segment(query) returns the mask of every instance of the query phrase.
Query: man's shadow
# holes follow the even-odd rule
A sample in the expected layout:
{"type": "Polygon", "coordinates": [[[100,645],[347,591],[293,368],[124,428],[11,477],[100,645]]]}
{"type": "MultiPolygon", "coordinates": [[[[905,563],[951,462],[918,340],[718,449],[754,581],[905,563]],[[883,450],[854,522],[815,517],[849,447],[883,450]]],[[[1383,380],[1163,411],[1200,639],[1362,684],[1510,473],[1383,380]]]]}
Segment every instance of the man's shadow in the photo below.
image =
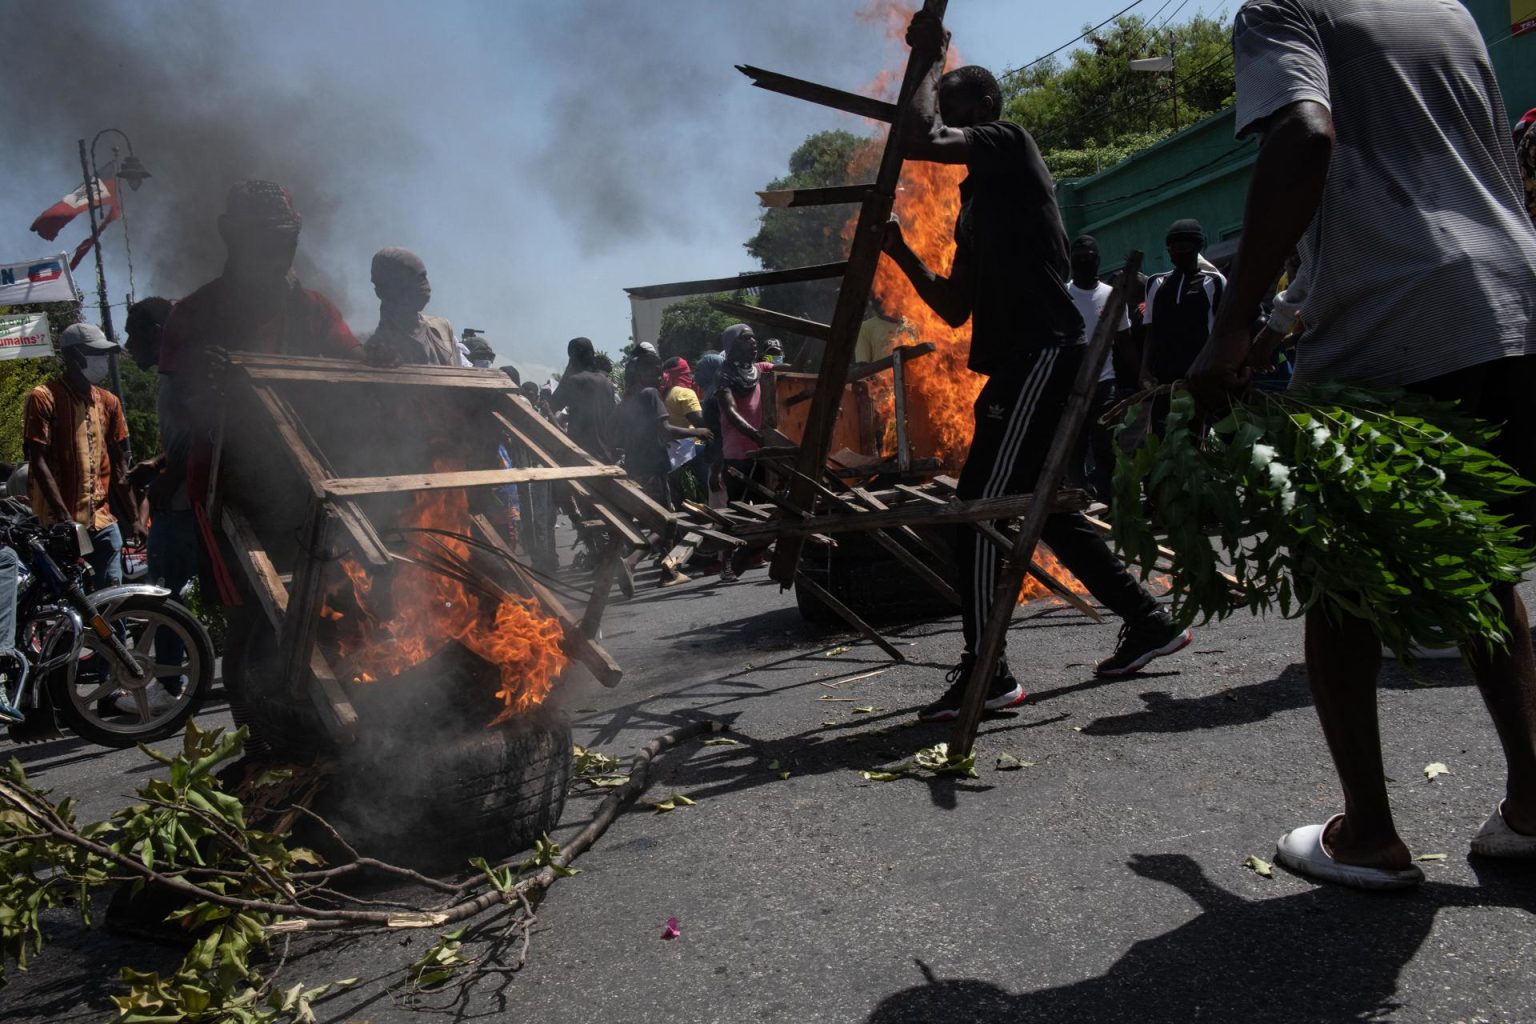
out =
{"type": "Polygon", "coordinates": [[[941,1020],[988,1024],[1058,1024],[1065,1021],[1092,1021],[1096,1024],[1186,1024],[1195,1020],[1241,1021],[1245,1024],[1298,1024],[1377,1019],[1396,1010],[1397,976],[1427,938],[1437,913],[1447,907],[1512,906],[1536,913],[1536,891],[1515,872],[1488,869],[1479,888],[1428,883],[1416,891],[1397,895],[1369,894],[1322,886],[1296,895],[1254,901],[1231,894],[1210,881],[1196,862],[1184,854],[1138,855],[1128,865],[1137,874],[1182,889],[1203,911],[1196,918],[1170,932],[1137,943],[1103,975],[1068,985],[1016,994],[992,983],[973,979],[939,980],[921,963],[928,983],[886,997],[868,1019],[868,1024],[923,1024],[941,1020]]]}

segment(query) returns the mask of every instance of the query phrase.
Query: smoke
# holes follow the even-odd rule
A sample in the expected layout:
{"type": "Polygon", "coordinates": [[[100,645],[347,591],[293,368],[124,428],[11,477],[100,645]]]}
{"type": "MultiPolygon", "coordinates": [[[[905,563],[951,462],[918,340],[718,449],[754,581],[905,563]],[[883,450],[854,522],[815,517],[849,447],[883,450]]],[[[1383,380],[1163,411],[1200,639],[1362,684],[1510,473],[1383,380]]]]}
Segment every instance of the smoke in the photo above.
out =
{"type": "Polygon", "coordinates": [[[553,66],[548,133],[535,173],[582,245],[590,251],[650,234],[682,240],[719,237],[721,225],[700,214],[700,208],[751,207],[754,198],[740,187],[742,168],[769,166],[768,180],[797,142],[818,129],[848,124],[845,119],[807,103],[754,90],[732,65],[749,64],[853,90],[881,66],[884,57],[867,22],[856,17],[857,5],[816,0],[787,0],[774,4],[722,4],[708,0],[682,0],[665,8],[626,0],[591,0],[532,28],[535,49],[568,56],[553,66]]]}
{"type": "MultiPolygon", "coordinates": [[[[416,148],[410,132],[392,113],[386,98],[341,90],[319,65],[277,68],[259,63],[242,44],[240,18],[260,9],[220,4],[151,5],[47,3],[28,8],[25,35],[7,50],[8,101],[0,106],[0,134],[7,140],[1,166],[8,180],[47,189],[36,198],[40,210],[81,178],[75,141],[110,126],[125,130],[152,177],[139,192],[124,190],[139,295],[182,296],[219,274],[225,254],[215,226],[229,185],[243,178],[267,178],[289,187],[305,220],[296,268],[303,280],[354,314],[369,306],[367,253],[347,244],[350,222],[361,223],[362,209],[386,205],[386,198],[368,195],[368,168],[396,161],[416,148]]],[[[121,138],[109,133],[95,146],[97,161],[104,166],[121,138]]],[[[302,32],[302,15],[292,29],[302,32]]]]}

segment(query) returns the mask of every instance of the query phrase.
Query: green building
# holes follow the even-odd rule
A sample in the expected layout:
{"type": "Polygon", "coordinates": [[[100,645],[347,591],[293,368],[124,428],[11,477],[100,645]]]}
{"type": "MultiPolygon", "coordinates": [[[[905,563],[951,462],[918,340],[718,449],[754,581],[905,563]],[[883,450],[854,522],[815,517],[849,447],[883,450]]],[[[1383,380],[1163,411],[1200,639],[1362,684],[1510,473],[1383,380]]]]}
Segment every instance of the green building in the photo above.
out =
{"type": "MultiPolygon", "coordinates": [[[[1058,197],[1069,238],[1088,233],[1099,239],[1106,274],[1119,266],[1121,255],[1135,247],[1146,253],[1145,272],[1156,273],[1170,269],[1164,245],[1165,230],[1176,218],[1193,217],[1200,221],[1208,237],[1207,257],[1224,266],[1234,252],[1241,230],[1248,183],[1258,147],[1253,139],[1235,140],[1235,111],[1230,107],[1093,176],[1058,184],[1058,197]]],[[[1536,29],[1513,35],[1512,22],[1532,6],[1529,0],[1461,0],[1473,14],[1487,43],[1511,124],[1527,110],[1536,107],[1536,29]]]]}

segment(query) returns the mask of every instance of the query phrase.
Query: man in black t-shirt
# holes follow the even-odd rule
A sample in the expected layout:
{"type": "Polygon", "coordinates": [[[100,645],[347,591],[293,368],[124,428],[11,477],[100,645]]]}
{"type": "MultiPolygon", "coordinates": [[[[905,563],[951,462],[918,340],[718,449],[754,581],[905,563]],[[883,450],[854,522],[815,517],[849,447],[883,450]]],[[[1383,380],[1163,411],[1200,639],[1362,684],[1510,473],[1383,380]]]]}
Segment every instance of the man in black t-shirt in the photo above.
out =
{"type": "MultiPolygon", "coordinates": [[[[961,208],[955,227],[956,252],[948,278],[937,275],[908,247],[895,220],[888,229],[885,248],[925,302],[953,327],[972,322],[969,369],[990,377],[975,405],[975,431],[957,491],[962,501],[1026,492],[1033,487],[1067,401],[1084,352],[1084,323],[1066,289],[1069,272],[1067,243],[1051,180],[1034,140],[1020,125],[1000,120],[1000,89],[990,72],[972,65],[941,75],[947,33],[938,19],[919,11],[906,35],[916,57],[928,53],[933,70],[913,93],[903,145],[905,158],[966,165],[970,173],[960,187],[961,208]]],[[[1124,676],[1189,644],[1190,632],[1178,629],[1149,592],[1129,574],[1081,513],[1049,516],[1042,539],[1094,596],[1124,620],[1118,650],[1096,667],[1100,676],[1124,676]]],[[[1002,553],[971,529],[960,528],[957,540],[965,649],[946,694],[919,714],[926,721],[956,718],[997,583],[1002,553]]],[[[1001,660],[984,705],[991,711],[1023,702],[1025,692],[1001,660]]]]}
{"type": "Polygon", "coordinates": [[[1200,259],[1206,240],[1201,224],[1195,219],[1181,219],[1172,224],[1166,236],[1167,251],[1174,269],[1154,276],[1148,281],[1144,315],[1146,337],[1142,358],[1141,381],[1143,388],[1183,379],[1208,339],[1226,283],[1223,275],[1200,259]]]}

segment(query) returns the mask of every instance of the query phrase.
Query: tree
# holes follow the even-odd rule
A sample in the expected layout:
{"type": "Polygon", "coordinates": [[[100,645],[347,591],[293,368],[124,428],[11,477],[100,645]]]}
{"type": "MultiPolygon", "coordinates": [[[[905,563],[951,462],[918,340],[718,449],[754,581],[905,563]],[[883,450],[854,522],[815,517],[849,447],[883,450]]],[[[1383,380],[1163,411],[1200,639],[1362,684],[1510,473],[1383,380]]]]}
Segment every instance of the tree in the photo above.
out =
{"type": "Polygon", "coordinates": [[[719,311],[709,304],[709,298],[725,299],[740,303],[757,304],[755,297],[743,292],[723,293],[712,296],[696,296],[671,304],[664,309],[658,334],[658,351],[663,359],[679,356],[693,363],[703,351],[717,348],[720,335],[726,328],[740,322],[738,318],[719,311]]]}
{"type": "MultiPolygon", "coordinates": [[[[744,244],[747,250],[767,270],[778,270],[839,261],[847,257],[848,245],[843,233],[854,207],[841,205],[768,209],[762,213],[758,232],[744,244]]],[[[789,157],[788,174],[767,183],[770,191],[839,186],[853,183],[850,168],[858,152],[869,144],[869,140],[844,130],[818,132],[807,137],[789,157]]],[[[834,279],[768,287],[761,290],[760,303],[767,308],[824,322],[830,319],[839,283],[834,279]]]]}
{"type": "Polygon", "coordinates": [[[1106,33],[1088,36],[1089,46],[1072,52],[1066,64],[1053,57],[1003,81],[1004,116],[1025,126],[1035,138],[1054,177],[1081,177],[1102,169],[1231,104],[1235,93],[1230,38],[1231,22],[1200,15],[1178,26],[1155,29],[1139,16],[1119,18],[1106,33]],[[1176,67],[1171,74],[1132,71],[1130,60],[1173,54],[1176,67]]]}

